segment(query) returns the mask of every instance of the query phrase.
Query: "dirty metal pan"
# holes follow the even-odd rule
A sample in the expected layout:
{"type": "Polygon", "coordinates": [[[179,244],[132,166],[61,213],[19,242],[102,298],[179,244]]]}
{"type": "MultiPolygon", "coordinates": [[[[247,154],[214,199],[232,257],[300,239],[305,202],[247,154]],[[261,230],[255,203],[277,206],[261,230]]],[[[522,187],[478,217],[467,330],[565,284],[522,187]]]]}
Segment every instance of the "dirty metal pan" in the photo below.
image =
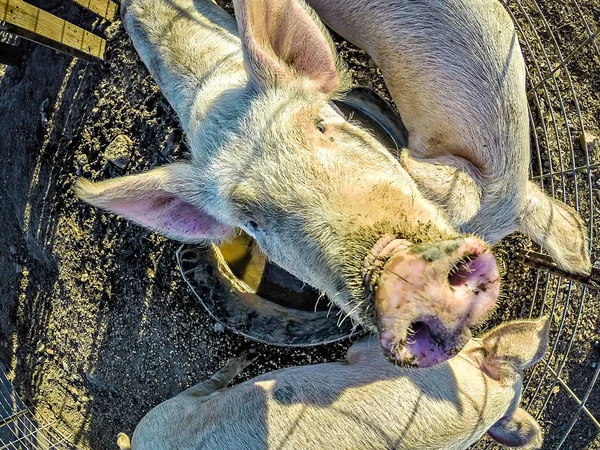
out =
{"type": "Polygon", "coordinates": [[[345,118],[354,122],[358,122],[361,126],[369,131],[385,146],[392,151],[397,157],[397,152],[407,145],[408,139],[408,133],[399,115],[394,108],[374,91],[365,87],[356,87],[349,90],[346,94],[343,99],[334,102],[345,118]]]}
{"type": "MultiPolygon", "coordinates": [[[[184,244],[177,252],[178,263],[184,278],[200,302],[212,317],[226,328],[249,339],[268,344],[283,346],[310,346],[334,342],[349,337],[352,333],[352,325],[349,319],[340,323],[340,312],[335,308],[309,311],[279,304],[258,294],[234,274],[217,246],[213,245],[208,248],[200,248],[184,244]]],[[[324,298],[319,300],[318,294],[314,297],[315,305],[328,303],[324,298]]],[[[286,291],[287,286],[279,285],[279,290],[286,291]]],[[[270,284],[277,284],[275,280],[270,284]]],[[[302,292],[297,293],[302,296],[302,292]]]]}
{"type": "MultiPolygon", "coordinates": [[[[223,244],[206,247],[183,245],[176,254],[182,275],[202,305],[217,322],[236,333],[258,342],[282,346],[310,346],[335,342],[363,332],[362,327],[354,328],[349,318],[337,308],[331,305],[326,297],[277,266],[267,261],[252,238],[240,231],[235,238],[223,244]]],[[[398,115],[392,107],[371,90],[359,87],[350,90],[343,100],[336,101],[335,105],[346,119],[358,122],[392,151],[397,151],[406,144],[406,131],[398,115]]]]}

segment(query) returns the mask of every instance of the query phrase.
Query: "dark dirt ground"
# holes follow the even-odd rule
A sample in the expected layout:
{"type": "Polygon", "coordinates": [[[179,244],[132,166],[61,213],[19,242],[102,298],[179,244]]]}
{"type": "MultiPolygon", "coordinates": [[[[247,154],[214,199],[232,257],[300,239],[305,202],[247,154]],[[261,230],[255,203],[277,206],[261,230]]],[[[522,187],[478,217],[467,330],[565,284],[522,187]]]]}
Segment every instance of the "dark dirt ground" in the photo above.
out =
{"type": "MultiPolygon", "coordinates": [[[[118,431],[131,432],[141,417],[155,405],[214,372],[246,342],[230,333],[215,331],[215,324],[195,301],[181,277],[174,260],[178,244],[84,205],[74,198],[73,185],[78,176],[96,180],[149,169],[180,157],[187,150],[176,117],[147,72],[118,22],[109,27],[75,5],[59,0],[38,0],[47,10],[108,37],[106,63],[88,64],[29,43],[21,44],[32,50],[22,68],[0,68],[0,193],[0,358],[9,368],[9,373],[20,394],[36,408],[41,419],[57,415],[81,448],[113,449],[118,431]]],[[[588,289],[583,298],[581,288],[514,262],[517,250],[530,247],[529,241],[516,234],[496,249],[506,266],[503,297],[487,325],[515,317],[553,312],[553,345],[547,369],[542,363],[534,370],[524,397],[534,413],[540,412],[546,436],[546,448],[555,448],[569,428],[578,408],[564,385],[553,383],[552,371],[561,371],[561,378],[578,397],[583,399],[600,363],[600,297],[597,290],[588,289]]],[[[558,168],[561,146],[566,167],[586,162],[577,138],[582,122],[588,132],[600,137],[600,55],[589,45],[568,63],[573,92],[564,68],[557,75],[557,85],[564,94],[566,118],[549,114],[561,110],[554,84],[547,101],[542,94],[532,110],[539,140],[532,140],[534,155],[538,148],[543,162],[540,168],[534,160],[532,176],[558,168]],[[569,124],[573,138],[564,131],[569,124]],[[576,114],[577,105],[581,111],[581,122],[576,114]]],[[[258,346],[263,357],[244,374],[245,378],[276,368],[341,359],[349,342],[303,350],[258,346]]],[[[544,178],[555,182],[555,194],[575,205],[574,186],[578,184],[582,216],[600,215],[599,174],[597,169],[570,175],[544,178]]],[[[586,30],[574,6],[559,1],[542,6],[561,47],[566,55],[586,30]]],[[[385,95],[383,82],[366,55],[340,40],[337,47],[350,66],[356,84],[369,85],[385,95]]],[[[540,56],[541,48],[522,11],[531,13],[542,43],[552,40],[543,22],[528,3],[521,12],[518,1],[510,3],[531,47],[524,49],[535,85],[539,79],[530,55],[540,56]]],[[[600,448],[600,439],[592,421],[583,414],[563,446],[570,449],[600,448]]],[[[600,7],[595,0],[578,2],[593,28],[600,22],[600,7]]],[[[587,405],[591,414],[600,418],[600,387],[590,392],[587,405]]],[[[551,45],[546,46],[550,63],[540,62],[542,74],[559,58],[551,45]]],[[[599,147],[591,155],[591,163],[599,163],[599,147]]]]}

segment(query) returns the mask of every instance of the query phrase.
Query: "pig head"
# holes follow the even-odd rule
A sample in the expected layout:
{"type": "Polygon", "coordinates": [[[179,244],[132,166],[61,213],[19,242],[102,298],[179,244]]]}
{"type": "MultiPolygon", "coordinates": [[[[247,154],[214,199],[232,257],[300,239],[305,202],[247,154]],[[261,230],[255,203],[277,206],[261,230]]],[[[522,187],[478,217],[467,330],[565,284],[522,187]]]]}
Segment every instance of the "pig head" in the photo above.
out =
{"type": "Polygon", "coordinates": [[[227,239],[239,227],[253,237],[271,260],[303,281],[325,292],[351,319],[381,332],[383,350],[396,363],[426,366],[448,359],[469,340],[468,327],[482,319],[495,303],[499,288],[497,266],[488,246],[476,237],[462,236],[451,227],[442,211],[422,196],[410,176],[382,145],[364,130],[344,120],[330,102],[345,90],[347,77],[334,52],[334,45],[311,10],[300,0],[235,0],[237,22],[210,0],[128,0],[121,3],[123,23],[141,57],[179,117],[190,143],[191,159],[171,164],[148,172],[94,183],[81,179],[76,192],[84,200],[181,242],[201,242],[227,239]]]}
{"type": "Polygon", "coordinates": [[[586,227],[572,208],[548,196],[527,178],[530,161],[530,136],[524,61],[512,19],[499,1],[463,0],[308,0],[324,21],[342,36],[365,50],[379,67],[409,133],[408,149],[402,154],[402,163],[427,198],[437,203],[447,213],[450,223],[462,232],[475,234],[492,244],[516,230],[520,230],[548,251],[562,269],[576,273],[589,273],[591,267],[586,227]]]}

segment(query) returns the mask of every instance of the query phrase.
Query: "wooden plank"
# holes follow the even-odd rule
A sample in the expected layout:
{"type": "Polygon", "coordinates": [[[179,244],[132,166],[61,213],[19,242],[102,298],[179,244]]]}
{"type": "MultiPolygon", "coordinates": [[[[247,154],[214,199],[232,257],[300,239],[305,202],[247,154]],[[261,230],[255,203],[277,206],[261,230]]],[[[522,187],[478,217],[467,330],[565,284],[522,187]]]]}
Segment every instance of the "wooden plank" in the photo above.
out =
{"type": "Polygon", "coordinates": [[[92,57],[104,59],[105,40],[100,37],[21,0],[0,0],[0,20],[12,25],[10,32],[66,53],[85,59],[92,57]]]}
{"type": "Polygon", "coordinates": [[[114,1],[110,0],[72,0],[76,3],[93,12],[101,17],[111,21],[115,19],[118,7],[118,6],[114,1]]]}
{"type": "Polygon", "coordinates": [[[9,44],[0,41],[0,64],[14,66],[20,66],[22,62],[25,55],[25,49],[9,44]]]}

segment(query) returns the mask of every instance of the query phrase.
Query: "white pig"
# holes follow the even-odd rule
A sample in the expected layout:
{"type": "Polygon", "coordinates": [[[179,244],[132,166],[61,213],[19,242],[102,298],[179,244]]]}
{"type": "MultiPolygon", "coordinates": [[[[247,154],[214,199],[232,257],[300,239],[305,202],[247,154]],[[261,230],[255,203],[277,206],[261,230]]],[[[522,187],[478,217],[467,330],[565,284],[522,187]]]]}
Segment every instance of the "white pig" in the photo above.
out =
{"type": "Polygon", "coordinates": [[[442,210],[423,197],[413,180],[383,145],[362,129],[344,120],[331,103],[346,87],[346,75],[336,57],[332,41],[312,10],[300,0],[235,0],[236,21],[210,0],[125,0],[121,2],[123,24],[142,59],[178,115],[190,144],[191,158],[141,174],[94,183],[82,180],[77,187],[78,195],[91,204],[113,212],[174,239],[189,242],[227,239],[239,227],[252,236],[270,259],[295,276],[322,291],[348,315],[372,329],[380,328],[384,352],[397,363],[428,366],[448,359],[469,341],[468,327],[481,320],[495,304],[499,289],[499,277],[495,259],[486,243],[475,237],[462,235],[449,225],[442,210]],[[375,303],[374,290],[383,291],[375,303]]]}
{"type": "Polygon", "coordinates": [[[465,449],[487,433],[500,443],[513,447],[541,448],[543,434],[534,418],[518,406],[522,388],[522,371],[542,358],[547,348],[549,322],[545,318],[535,321],[515,321],[497,327],[480,339],[472,339],[457,356],[439,365],[418,370],[401,368],[390,364],[381,354],[376,343],[366,338],[350,347],[346,362],[313,365],[283,369],[260,376],[228,389],[227,385],[250,361],[246,355],[230,360],[224,368],[211,378],[158,405],[143,418],[136,428],[131,443],[125,434],[119,434],[118,445],[123,450],[263,450],[272,449],[315,450],[408,450],[465,449]]]}
{"type": "Polygon", "coordinates": [[[336,32],[366,51],[380,68],[386,84],[409,132],[408,150],[402,155],[402,163],[426,197],[440,205],[447,213],[452,225],[463,232],[476,234],[492,244],[514,231],[520,230],[546,249],[561,268],[576,273],[589,273],[591,267],[586,229],[581,219],[573,209],[543,193],[536,185],[528,181],[530,147],[524,62],[512,19],[497,0],[308,0],[323,20],[336,32]]]}

